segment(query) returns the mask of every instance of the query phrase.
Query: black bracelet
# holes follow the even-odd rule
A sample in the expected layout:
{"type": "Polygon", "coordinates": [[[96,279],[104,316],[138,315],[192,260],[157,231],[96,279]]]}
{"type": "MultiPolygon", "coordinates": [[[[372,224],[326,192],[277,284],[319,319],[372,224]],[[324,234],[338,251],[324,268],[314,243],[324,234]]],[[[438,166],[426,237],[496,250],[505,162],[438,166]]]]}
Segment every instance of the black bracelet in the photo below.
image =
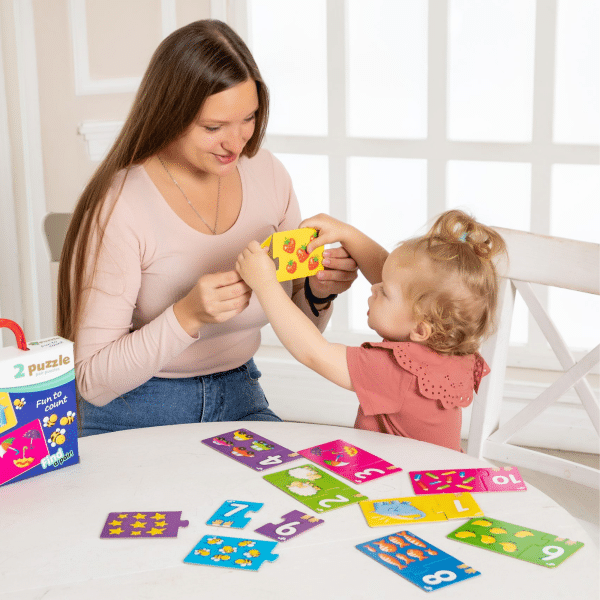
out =
{"type": "Polygon", "coordinates": [[[313,314],[315,317],[319,317],[319,309],[315,308],[315,304],[322,304],[327,303],[329,304],[321,309],[322,310],[329,308],[330,302],[337,298],[338,294],[331,294],[325,298],[320,298],[314,295],[311,290],[308,277],[306,277],[304,286],[305,296],[313,314]]]}

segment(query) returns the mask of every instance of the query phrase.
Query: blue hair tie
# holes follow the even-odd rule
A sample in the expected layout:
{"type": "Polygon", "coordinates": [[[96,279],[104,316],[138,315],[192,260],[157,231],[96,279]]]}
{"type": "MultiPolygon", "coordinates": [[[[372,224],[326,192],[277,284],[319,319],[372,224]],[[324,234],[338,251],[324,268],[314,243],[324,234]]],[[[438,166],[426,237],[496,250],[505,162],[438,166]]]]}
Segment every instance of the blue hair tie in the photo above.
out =
{"type": "Polygon", "coordinates": [[[468,235],[467,232],[463,232],[458,238],[460,242],[466,242],[467,236],[468,235]]]}

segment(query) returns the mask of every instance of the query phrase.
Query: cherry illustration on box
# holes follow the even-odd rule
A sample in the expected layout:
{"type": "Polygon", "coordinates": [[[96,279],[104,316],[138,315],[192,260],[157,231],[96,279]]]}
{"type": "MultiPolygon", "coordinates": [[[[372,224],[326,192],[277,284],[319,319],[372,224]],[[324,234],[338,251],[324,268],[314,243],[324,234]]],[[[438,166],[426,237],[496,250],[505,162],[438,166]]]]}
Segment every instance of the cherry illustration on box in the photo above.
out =
{"type": "Polygon", "coordinates": [[[275,261],[277,278],[281,282],[311,276],[324,268],[322,264],[323,256],[323,245],[308,254],[307,247],[311,240],[317,237],[317,231],[311,227],[281,232],[277,232],[268,237],[260,246],[264,248],[269,248],[269,256],[275,261]]]}

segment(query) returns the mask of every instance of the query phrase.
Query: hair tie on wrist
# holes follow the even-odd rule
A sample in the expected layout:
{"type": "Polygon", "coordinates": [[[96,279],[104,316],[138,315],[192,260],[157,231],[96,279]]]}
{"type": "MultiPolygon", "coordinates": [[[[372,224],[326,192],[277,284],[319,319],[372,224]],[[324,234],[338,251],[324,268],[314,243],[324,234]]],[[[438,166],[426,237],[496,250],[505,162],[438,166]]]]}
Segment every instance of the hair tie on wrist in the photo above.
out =
{"type": "Polygon", "coordinates": [[[315,308],[315,303],[318,304],[329,303],[324,307],[320,309],[322,310],[327,309],[333,300],[337,298],[338,294],[331,294],[325,298],[319,298],[313,294],[309,284],[309,279],[310,278],[306,277],[304,287],[305,296],[313,314],[315,317],[319,317],[319,309],[315,308]]]}

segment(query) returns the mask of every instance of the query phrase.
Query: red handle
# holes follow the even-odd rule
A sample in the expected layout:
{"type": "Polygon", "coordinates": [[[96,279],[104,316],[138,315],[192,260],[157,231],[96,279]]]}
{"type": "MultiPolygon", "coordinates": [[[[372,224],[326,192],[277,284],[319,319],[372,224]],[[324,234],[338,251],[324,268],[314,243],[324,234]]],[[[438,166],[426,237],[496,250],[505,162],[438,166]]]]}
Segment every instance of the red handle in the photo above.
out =
{"type": "Polygon", "coordinates": [[[5,327],[9,328],[14,334],[16,338],[18,348],[21,350],[28,351],[29,349],[27,345],[24,333],[21,327],[15,322],[11,320],[7,319],[0,318],[0,328],[5,327]]]}

